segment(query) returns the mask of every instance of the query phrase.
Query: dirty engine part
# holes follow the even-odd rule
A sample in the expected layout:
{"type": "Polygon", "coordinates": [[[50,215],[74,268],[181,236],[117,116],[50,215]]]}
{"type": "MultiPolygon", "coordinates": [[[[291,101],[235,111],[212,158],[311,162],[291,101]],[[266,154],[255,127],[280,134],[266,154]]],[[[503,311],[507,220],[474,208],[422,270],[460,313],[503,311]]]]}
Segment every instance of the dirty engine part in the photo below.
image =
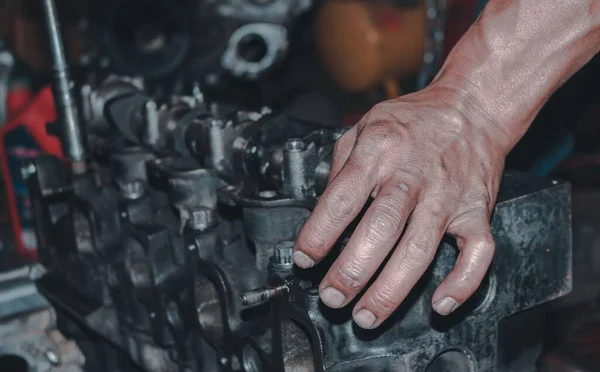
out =
{"type": "MultiPolygon", "coordinates": [[[[443,241],[433,266],[394,316],[381,328],[367,332],[354,326],[349,309],[330,310],[319,301],[317,286],[330,261],[305,272],[294,267],[291,256],[297,234],[326,185],[333,145],[344,130],[326,129],[266,110],[250,112],[212,102],[205,102],[200,91],[162,103],[151,100],[134,78],[112,77],[99,86],[82,89],[86,133],[92,156],[85,174],[74,174],[60,159],[43,155],[27,165],[24,172],[32,195],[40,257],[48,272],[36,283],[61,313],[104,339],[146,371],[411,371],[533,371],[540,343],[518,346],[523,337],[504,338],[499,324],[504,318],[569,293],[571,285],[570,185],[517,173],[505,175],[491,226],[498,247],[494,263],[483,285],[470,301],[449,317],[436,316],[429,305],[434,288],[452,268],[458,253],[453,241],[443,241]]],[[[518,324],[519,333],[529,329],[538,318],[518,324]]],[[[349,230],[333,251],[340,251],[350,235],[349,230]]],[[[513,326],[519,315],[510,317],[513,326]]]]}
{"type": "Polygon", "coordinates": [[[216,84],[224,74],[247,80],[257,80],[284,58],[288,48],[290,31],[296,19],[312,7],[312,0],[229,0],[221,1],[199,0],[149,0],[142,3],[135,0],[112,0],[108,3],[90,1],[85,11],[88,21],[86,25],[87,33],[92,41],[88,56],[96,58],[101,66],[120,73],[133,74],[149,79],[160,79],[189,70],[197,77],[205,77],[207,85],[216,84]]]}
{"type": "Polygon", "coordinates": [[[54,310],[47,301],[38,291],[33,280],[43,274],[43,268],[36,266],[20,266],[0,273],[0,370],[14,372],[83,372],[85,359],[79,348],[73,341],[68,339],[57,329],[56,314],[54,310]]]}

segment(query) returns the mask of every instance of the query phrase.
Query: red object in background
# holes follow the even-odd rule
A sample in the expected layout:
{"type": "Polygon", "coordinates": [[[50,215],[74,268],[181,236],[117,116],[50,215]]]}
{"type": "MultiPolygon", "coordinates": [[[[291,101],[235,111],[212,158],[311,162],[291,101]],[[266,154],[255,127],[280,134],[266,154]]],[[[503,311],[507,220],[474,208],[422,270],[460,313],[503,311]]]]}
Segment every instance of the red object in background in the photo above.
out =
{"type": "Polygon", "coordinates": [[[352,113],[354,114],[349,114],[344,117],[343,120],[343,126],[346,127],[350,127],[356,124],[361,119],[364,114],[356,113],[352,113]]]}
{"type": "Polygon", "coordinates": [[[14,88],[9,91],[7,95],[7,100],[6,104],[8,121],[17,114],[23,109],[29,105],[34,97],[34,95],[31,90],[26,87],[19,88],[14,88]]]}
{"type": "Polygon", "coordinates": [[[446,17],[445,40],[445,48],[443,60],[445,60],[452,49],[469,28],[472,25],[476,10],[477,0],[453,0],[448,3],[446,17]]]}
{"type": "Polygon", "coordinates": [[[59,140],[47,132],[47,124],[56,120],[56,114],[52,90],[47,86],[39,92],[30,102],[27,98],[33,96],[29,91],[21,90],[10,93],[8,98],[9,114],[9,120],[0,130],[0,154],[10,216],[18,253],[30,259],[37,259],[37,252],[33,231],[30,203],[26,186],[22,177],[22,166],[25,161],[41,153],[48,153],[62,158],[62,152],[59,140]]]}

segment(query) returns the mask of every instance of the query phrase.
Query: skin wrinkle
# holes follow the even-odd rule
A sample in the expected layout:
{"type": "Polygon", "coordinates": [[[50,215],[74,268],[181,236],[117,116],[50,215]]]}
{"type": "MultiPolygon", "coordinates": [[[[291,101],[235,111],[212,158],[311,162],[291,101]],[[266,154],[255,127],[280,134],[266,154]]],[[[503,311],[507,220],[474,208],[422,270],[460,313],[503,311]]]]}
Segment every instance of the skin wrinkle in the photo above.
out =
{"type": "Polygon", "coordinates": [[[365,240],[368,242],[377,243],[383,240],[389,239],[390,236],[397,236],[400,232],[404,219],[402,213],[397,206],[404,202],[400,198],[389,195],[384,196],[386,197],[381,196],[383,200],[372,206],[371,217],[371,222],[367,227],[365,235],[365,240]]]}
{"type": "Polygon", "coordinates": [[[361,289],[366,282],[365,276],[370,276],[377,268],[368,262],[373,259],[374,254],[380,255],[381,261],[393,247],[404,226],[403,209],[407,207],[405,199],[411,194],[393,192],[399,189],[398,184],[391,182],[385,185],[382,196],[368,210],[363,221],[355,231],[350,242],[334,266],[322,282],[321,287],[328,287],[333,282],[332,286],[351,296],[355,296],[357,291],[348,292],[348,289],[361,289]],[[368,223],[377,220],[383,214],[387,214],[390,221],[386,223],[384,227],[380,225],[377,232],[373,232],[376,225],[368,223]],[[347,254],[356,252],[353,258],[346,260],[347,254]]]}
{"type": "MultiPolygon", "coordinates": [[[[339,170],[300,235],[298,247],[311,257],[323,257],[372,193],[376,197],[372,206],[385,201],[388,192],[401,199],[397,212],[401,218],[409,218],[404,235],[377,279],[359,300],[354,310],[368,309],[377,315],[377,326],[401,303],[431,262],[443,233],[448,232],[461,243],[461,252],[453,270],[435,291],[431,302],[435,303],[447,297],[455,299],[458,307],[476,290],[492,260],[495,248],[489,225],[489,217],[495,203],[506,156],[523,135],[542,106],[560,85],[600,50],[600,1],[566,0],[491,0],[484,12],[451,52],[433,83],[421,91],[376,105],[355,128],[355,135],[335,150],[348,157],[335,161],[339,170]],[[346,202],[353,205],[339,205],[338,192],[351,193],[346,202]],[[313,248],[306,243],[311,239],[319,239],[313,248]],[[405,181],[406,191],[399,185],[405,181]],[[387,188],[392,179],[395,186],[387,188]]],[[[349,288],[358,282],[367,283],[394,244],[389,242],[400,237],[404,224],[400,223],[397,231],[393,231],[395,216],[380,217],[375,209],[367,212],[347,247],[332,267],[340,267],[327,274],[321,285],[336,285],[353,295],[363,287],[349,288]]]]}
{"type": "Polygon", "coordinates": [[[323,199],[323,202],[325,210],[328,215],[333,222],[346,218],[353,215],[357,209],[357,198],[352,188],[341,184],[337,184],[336,193],[332,194],[329,198],[323,199]]]}
{"type": "MultiPolygon", "coordinates": [[[[504,73],[493,70],[494,64],[482,62],[479,69],[471,65],[462,67],[471,69],[467,74],[473,77],[482,76],[473,83],[480,86],[485,86],[489,93],[485,100],[503,105],[494,110],[500,116],[506,117],[506,112],[513,115],[527,112],[523,121],[528,121],[535,114],[550,95],[552,89],[544,89],[549,81],[555,80],[562,69],[555,67],[565,62],[559,60],[569,58],[563,46],[573,42],[573,37],[581,27],[581,2],[557,2],[548,0],[543,1],[517,2],[523,10],[516,16],[504,13],[501,17],[483,17],[481,22],[474,27],[478,30],[475,34],[484,35],[481,40],[487,40],[493,55],[502,63],[496,63],[495,66],[507,66],[504,73]],[[521,24],[525,24],[529,26],[516,26],[520,33],[516,35],[521,39],[529,41],[528,46],[521,51],[515,51],[492,42],[485,35],[494,35],[493,39],[514,40],[516,36],[507,25],[511,18],[517,18],[521,24]],[[518,80],[518,89],[494,89],[507,85],[514,85],[518,80]],[[570,26],[559,32],[554,31],[557,24],[570,26]],[[533,110],[524,110],[520,108],[525,105],[534,106],[533,110]],[[488,80],[492,76],[503,83],[488,80]],[[532,19],[543,19],[543,22],[531,22],[532,19]],[[548,90],[542,94],[536,94],[541,90],[548,90]],[[543,76],[552,76],[545,80],[543,76]]],[[[464,54],[470,53],[472,43],[465,42],[464,54]]],[[[503,122],[519,122],[510,119],[503,122]]],[[[468,38],[469,42],[477,38],[468,38]]]]}
{"type": "Polygon", "coordinates": [[[363,265],[358,262],[362,262],[358,259],[356,263],[352,261],[347,263],[342,267],[338,268],[338,272],[343,280],[342,285],[347,288],[357,288],[362,287],[363,282],[360,275],[361,269],[360,269],[363,265]]]}
{"type": "Polygon", "coordinates": [[[382,286],[377,289],[370,297],[370,304],[364,307],[371,311],[375,314],[377,318],[383,314],[390,313],[395,310],[398,305],[400,299],[396,295],[396,288],[387,288],[386,286],[382,286]]]}

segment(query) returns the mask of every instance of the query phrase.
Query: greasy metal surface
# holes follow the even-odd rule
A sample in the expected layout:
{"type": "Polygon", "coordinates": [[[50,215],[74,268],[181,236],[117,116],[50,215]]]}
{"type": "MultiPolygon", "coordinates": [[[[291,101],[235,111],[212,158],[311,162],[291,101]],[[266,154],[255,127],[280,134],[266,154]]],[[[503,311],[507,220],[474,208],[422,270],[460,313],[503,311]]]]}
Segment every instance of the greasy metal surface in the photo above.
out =
{"type": "MultiPolygon", "coordinates": [[[[390,321],[375,331],[361,331],[352,322],[348,309],[330,310],[320,303],[316,287],[328,264],[306,273],[295,272],[290,257],[293,244],[327,178],[333,143],[342,131],[322,128],[271,112],[251,113],[184,98],[158,110],[160,140],[153,145],[144,143],[146,124],[142,115],[131,115],[127,103],[143,108],[147,100],[142,92],[106,102],[104,123],[112,123],[111,129],[90,127],[89,136],[95,136],[98,153],[97,166],[84,175],[73,176],[57,158],[39,157],[28,180],[34,203],[40,256],[49,273],[37,281],[39,286],[60,312],[84,330],[110,341],[112,358],[120,361],[105,368],[117,370],[128,359],[146,371],[178,371],[184,368],[196,371],[383,371],[428,372],[465,369],[472,371],[530,371],[539,353],[539,340],[506,339],[504,328],[535,332],[539,317],[511,315],[567,294],[571,289],[570,190],[567,184],[520,174],[506,174],[493,220],[493,232],[498,248],[493,268],[477,294],[454,315],[444,318],[433,315],[430,303],[434,288],[452,268],[457,254],[452,241],[444,241],[433,266],[390,321]],[[144,193],[123,192],[122,183],[136,181],[144,193]],[[243,306],[244,293],[247,302],[258,306],[243,306]]],[[[97,355],[104,344],[96,342],[90,355],[97,355]]],[[[344,236],[336,249],[342,249],[349,236],[344,236]]]]}
{"type": "MultiPolygon", "coordinates": [[[[473,298],[458,313],[446,318],[434,315],[429,302],[433,291],[453,266],[458,251],[449,243],[443,243],[432,268],[394,317],[382,330],[364,331],[353,325],[349,314],[326,310],[320,305],[308,308],[308,314],[316,328],[319,339],[312,339],[312,344],[322,344],[323,371],[348,371],[376,370],[383,371],[423,371],[436,356],[446,350],[459,350],[466,356],[475,371],[510,371],[514,369],[498,368],[498,328],[498,324],[502,319],[551,299],[566,295],[571,289],[570,195],[567,183],[554,185],[548,181],[534,186],[539,180],[508,174],[503,184],[505,199],[500,201],[494,214],[492,228],[497,246],[497,253],[491,270],[486,281],[473,298]]],[[[519,367],[519,371],[533,370],[536,355],[519,367]]]]}
{"type": "Polygon", "coordinates": [[[56,316],[54,310],[37,290],[32,280],[42,274],[43,270],[38,266],[21,266],[8,271],[0,272],[0,369],[12,372],[74,372],[83,371],[85,359],[79,348],[73,341],[69,340],[57,329],[56,316]]]}

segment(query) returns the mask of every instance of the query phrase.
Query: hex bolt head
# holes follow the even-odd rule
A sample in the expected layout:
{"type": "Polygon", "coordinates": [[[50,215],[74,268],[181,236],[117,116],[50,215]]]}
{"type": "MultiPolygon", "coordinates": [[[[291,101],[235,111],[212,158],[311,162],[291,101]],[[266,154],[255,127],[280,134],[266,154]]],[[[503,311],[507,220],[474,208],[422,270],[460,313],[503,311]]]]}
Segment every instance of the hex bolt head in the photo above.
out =
{"type": "Polygon", "coordinates": [[[273,263],[280,265],[289,265],[293,263],[293,250],[294,242],[284,242],[277,244],[274,248],[274,258],[273,263]]]}
{"type": "Polygon", "coordinates": [[[189,217],[185,224],[189,227],[194,230],[203,231],[213,226],[216,220],[214,210],[207,208],[198,208],[189,211],[189,217]]]}
{"type": "Polygon", "coordinates": [[[139,180],[130,181],[119,183],[119,186],[122,197],[129,200],[135,200],[140,198],[144,196],[145,192],[145,185],[143,181],[139,180]]]}
{"type": "Polygon", "coordinates": [[[291,139],[286,142],[286,143],[285,147],[286,151],[293,152],[297,152],[302,151],[305,149],[305,145],[303,141],[299,139],[291,139]]]}

